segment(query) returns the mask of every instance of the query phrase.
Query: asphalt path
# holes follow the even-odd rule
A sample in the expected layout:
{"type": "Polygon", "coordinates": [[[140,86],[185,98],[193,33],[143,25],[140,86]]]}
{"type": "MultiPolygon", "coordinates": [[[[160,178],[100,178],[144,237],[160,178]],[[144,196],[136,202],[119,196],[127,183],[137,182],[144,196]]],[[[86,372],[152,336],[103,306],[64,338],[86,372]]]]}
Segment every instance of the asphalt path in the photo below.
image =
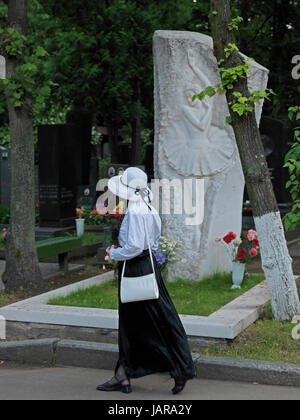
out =
{"type": "Polygon", "coordinates": [[[133,392],[127,395],[120,392],[102,392],[96,391],[96,386],[107,381],[113,375],[112,371],[69,367],[57,367],[53,368],[2,363],[0,367],[0,400],[88,400],[119,401],[121,405],[123,401],[145,401],[150,400],[159,402],[165,400],[172,401],[197,400],[300,400],[300,388],[284,387],[245,383],[237,383],[212,380],[203,380],[199,378],[189,381],[184,391],[176,396],[172,395],[173,380],[166,374],[153,375],[138,379],[132,381],[133,392]]]}

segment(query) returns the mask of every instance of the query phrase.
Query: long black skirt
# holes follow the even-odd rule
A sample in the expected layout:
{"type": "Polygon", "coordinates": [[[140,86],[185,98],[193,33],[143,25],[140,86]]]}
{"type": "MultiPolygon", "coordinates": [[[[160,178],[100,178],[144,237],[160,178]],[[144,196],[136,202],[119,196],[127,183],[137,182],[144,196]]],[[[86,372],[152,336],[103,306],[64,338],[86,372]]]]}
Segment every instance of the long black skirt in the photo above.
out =
{"type": "MultiPolygon", "coordinates": [[[[163,281],[158,263],[153,255],[156,277],[160,294],[160,299],[129,303],[120,303],[120,285],[123,262],[120,262],[118,267],[119,271],[119,359],[115,371],[116,373],[121,363],[124,368],[128,378],[137,378],[160,372],[169,372],[172,378],[183,377],[187,379],[191,379],[196,376],[196,372],[185,331],[177,312],[163,281]]],[[[142,255],[126,261],[125,277],[133,277],[153,273],[149,251],[144,251],[142,255]]]]}

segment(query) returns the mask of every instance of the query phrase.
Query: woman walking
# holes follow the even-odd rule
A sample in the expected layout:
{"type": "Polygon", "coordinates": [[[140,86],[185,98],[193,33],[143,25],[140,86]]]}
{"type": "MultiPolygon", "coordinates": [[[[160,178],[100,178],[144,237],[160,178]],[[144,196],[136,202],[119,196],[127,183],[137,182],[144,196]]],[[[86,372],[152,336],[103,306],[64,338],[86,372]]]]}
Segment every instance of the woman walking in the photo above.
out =
{"type": "Polygon", "coordinates": [[[161,233],[161,220],[159,215],[151,204],[152,194],[147,185],[147,175],[139,169],[131,167],[127,169],[122,176],[117,176],[110,179],[108,185],[110,191],[121,198],[129,201],[126,215],[120,227],[119,238],[120,248],[112,247],[108,250],[110,259],[119,261],[119,358],[115,371],[115,376],[109,381],[97,387],[98,391],[121,391],[125,393],[132,393],[130,379],[161,372],[168,372],[175,381],[175,385],[172,391],[175,395],[183,390],[187,381],[197,375],[195,369],[184,328],[162,279],[159,266],[155,258],[151,258],[148,246],[153,250],[158,250],[161,233]],[[125,277],[135,277],[147,275],[153,272],[153,264],[159,291],[159,298],[157,299],[126,303],[121,302],[120,293],[121,273],[126,260],[125,277]],[[148,233],[147,240],[146,228],[148,233]]]}

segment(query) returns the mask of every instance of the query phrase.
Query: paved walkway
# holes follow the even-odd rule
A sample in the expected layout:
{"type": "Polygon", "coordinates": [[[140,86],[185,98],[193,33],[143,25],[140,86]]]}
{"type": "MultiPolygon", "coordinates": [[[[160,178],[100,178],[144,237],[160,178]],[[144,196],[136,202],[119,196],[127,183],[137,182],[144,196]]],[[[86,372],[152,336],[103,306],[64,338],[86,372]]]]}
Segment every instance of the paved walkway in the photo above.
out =
{"type": "Polygon", "coordinates": [[[195,379],[187,384],[186,388],[180,396],[173,396],[170,391],[173,385],[173,380],[167,375],[153,375],[132,381],[134,393],[126,395],[119,392],[103,393],[95,390],[97,385],[104,382],[112,376],[112,371],[64,367],[58,368],[32,367],[12,364],[1,364],[0,369],[0,400],[120,400],[226,400],[300,400],[300,389],[268,386],[240,383],[214,381],[195,379]]]}

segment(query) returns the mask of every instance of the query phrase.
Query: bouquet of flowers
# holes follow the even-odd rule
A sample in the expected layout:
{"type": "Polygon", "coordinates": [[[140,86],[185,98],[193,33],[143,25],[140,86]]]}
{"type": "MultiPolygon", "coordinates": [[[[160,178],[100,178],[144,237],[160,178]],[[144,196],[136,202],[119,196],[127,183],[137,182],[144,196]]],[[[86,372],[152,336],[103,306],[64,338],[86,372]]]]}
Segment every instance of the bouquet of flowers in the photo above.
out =
{"type": "Polygon", "coordinates": [[[244,234],[242,238],[238,238],[237,235],[232,232],[230,232],[222,238],[217,237],[216,241],[222,243],[226,248],[229,253],[231,258],[233,262],[239,262],[245,264],[253,258],[257,256],[259,252],[260,248],[259,242],[257,238],[257,232],[254,230],[250,230],[244,234]]]}
{"type": "MultiPolygon", "coordinates": [[[[153,253],[156,259],[156,260],[160,266],[162,274],[164,274],[168,264],[176,260],[176,256],[177,252],[181,249],[182,243],[182,241],[171,241],[167,238],[163,236],[160,237],[159,245],[159,249],[153,253]]],[[[183,260],[181,261],[184,263],[187,261],[183,260]]]]}
{"type": "Polygon", "coordinates": [[[76,208],[76,215],[78,219],[83,219],[85,215],[85,211],[84,207],[80,207],[82,208],[76,208]]]}

